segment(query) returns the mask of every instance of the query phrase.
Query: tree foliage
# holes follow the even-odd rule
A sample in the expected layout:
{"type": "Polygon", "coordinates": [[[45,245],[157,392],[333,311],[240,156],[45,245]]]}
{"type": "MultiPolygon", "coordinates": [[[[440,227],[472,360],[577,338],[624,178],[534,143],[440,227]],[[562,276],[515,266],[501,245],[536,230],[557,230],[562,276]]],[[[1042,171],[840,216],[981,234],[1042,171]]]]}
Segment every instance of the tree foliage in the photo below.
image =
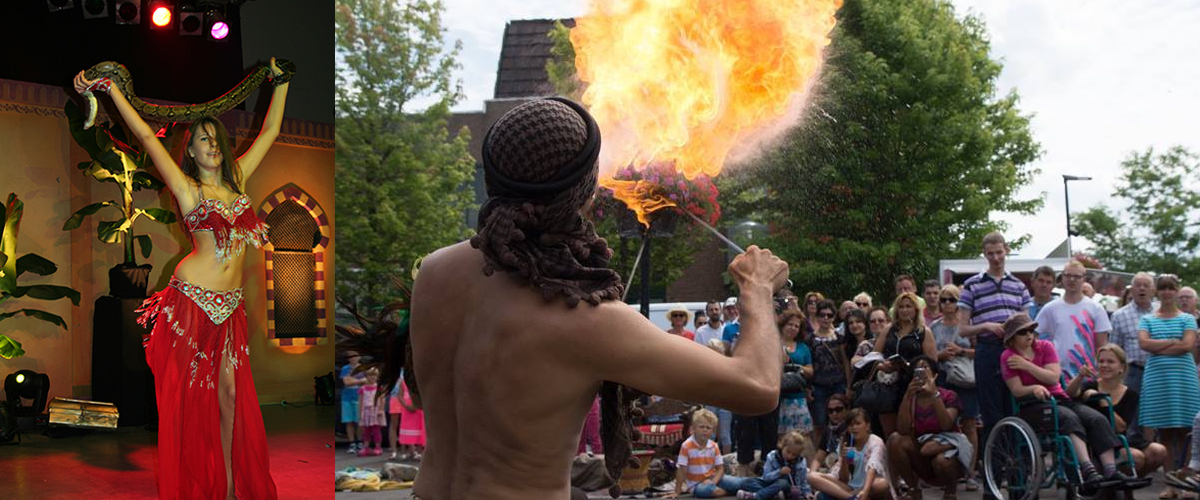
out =
{"type": "Polygon", "coordinates": [[[461,42],[448,51],[443,50],[442,2],[435,0],[379,1],[371,0],[338,0],[336,4],[336,53],[338,61],[336,107],[336,189],[338,196],[338,295],[351,302],[368,301],[383,305],[394,298],[393,276],[407,274],[416,258],[469,236],[464,214],[475,200],[470,185],[476,164],[468,152],[469,136],[465,129],[452,137],[446,128],[450,107],[462,97],[460,85],[453,77],[461,42]],[[433,101],[425,110],[412,110],[418,101],[433,101]]]}
{"type": "Polygon", "coordinates": [[[1196,283],[1200,278],[1200,192],[1194,180],[1200,172],[1200,156],[1179,145],[1162,152],[1149,148],[1143,152],[1132,152],[1121,164],[1121,175],[1112,197],[1122,201],[1128,207],[1119,213],[1105,206],[1098,206],[1074,215],[1074,232],[1092,242],[1092,253],[1110,269],[1131,272],[1146,271],[1177,274],[1184,283],[1196,283]]]}
{"type": "MultiPolygon", "coordinates": [[[[1019,199],[1016,194],[1038,172],[1027,165],[1039,156],[1040,148],[1030,135],[1028,117],[1019,111],[1017,93],[998,95],[996,84],[1002,65],[989,57],[989,44],[983,23],[975,16],[957,17],[951,4],[940,0],[847,0],[839,13],[820,83],[803,114],[801,125],[790,131],[779,147],[765,152],[742,172],[722,180],[723,200],[728,215],[769,222],[771,237],[766,245],[788,260],[797,290],[818,290],[831,297],[849,297],[861,290],[890,299],[894,275],[906,273],[922,279],[936,275],[938,259],[978,256],[983,235],[1006,226],[990,217],[996,212],[1035,213],[1042,199],[1019,199]]],[[[1025,240],[1008,235],[1013,247],[1025,240]]]]}

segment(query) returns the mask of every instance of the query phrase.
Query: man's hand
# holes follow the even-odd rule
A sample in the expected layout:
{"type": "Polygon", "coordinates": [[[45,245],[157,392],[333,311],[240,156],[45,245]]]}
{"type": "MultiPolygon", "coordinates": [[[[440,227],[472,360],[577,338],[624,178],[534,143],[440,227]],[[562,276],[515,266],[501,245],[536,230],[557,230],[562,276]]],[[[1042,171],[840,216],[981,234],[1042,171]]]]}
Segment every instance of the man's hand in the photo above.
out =
{"type": "Polygon", "coordinates": [[[993,333],[997,336],[1002,338],[1004,334],[1004,329],[1002,323],[989,322],[978,325],[993,333]]]}
{"type": "Polygon", "coordinates": [[[755,245],[751,245],[744,254],[735,257],[729,266],[729,270],[739,290],[746,290],[755,286],[768,286],[772,293],[784,286],[788,277],[788,264],[772,254],[770,250],[761,249],[755,245]]]}

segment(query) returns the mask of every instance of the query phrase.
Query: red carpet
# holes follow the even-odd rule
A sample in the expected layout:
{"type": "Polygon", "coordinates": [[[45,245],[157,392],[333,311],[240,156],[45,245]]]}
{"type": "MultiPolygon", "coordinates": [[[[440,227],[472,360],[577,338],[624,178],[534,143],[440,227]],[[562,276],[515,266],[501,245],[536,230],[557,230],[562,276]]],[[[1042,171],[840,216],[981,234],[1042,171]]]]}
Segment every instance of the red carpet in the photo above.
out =
{"type": "MultiPolygon", "coordinates": [[[[156,453],[156,434],[136,426],[109,432],[94,432],[86,435],[54,439],[38,434],[22,436],[22,444],[0,446],[0,497],[7,500],[156,499],[154,468],[156,453]]],[[[332,423],[335,417],[334,406],[282,407],[262,406],[270,454],[272,476],[277,486],[280,500],[332,499],[334,462],[332,423]]]]}

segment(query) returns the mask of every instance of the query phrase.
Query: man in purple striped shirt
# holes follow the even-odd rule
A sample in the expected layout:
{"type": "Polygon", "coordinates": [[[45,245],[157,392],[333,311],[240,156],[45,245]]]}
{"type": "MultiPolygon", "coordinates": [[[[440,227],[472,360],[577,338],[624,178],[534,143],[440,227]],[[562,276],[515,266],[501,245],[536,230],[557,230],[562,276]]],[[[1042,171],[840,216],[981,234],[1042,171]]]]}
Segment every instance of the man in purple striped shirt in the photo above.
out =
{"type": "MultiPolygon", "coordinates": [[[[961,288],[959,305],[959,335],[977,340],[974,362],[978,402],[984,425],[979,439],[979,443],[985,443],[993,426],[1009,413],[1009,392],[1000,374],[1000,356],[1004,349],[1002,339],[1004,334],[1003,323],[1015,313],[1026,312],[1032,304],[1032,299],[1024,283],[1005,270],[1005,261],[1009,248],[1001,234],[992,231],[983,240],[983,252],[988,264],[988,270],[968,279],[961,288]]],[[[985,490],[984,496],[985,500],[993,497],[985,490]]]]}

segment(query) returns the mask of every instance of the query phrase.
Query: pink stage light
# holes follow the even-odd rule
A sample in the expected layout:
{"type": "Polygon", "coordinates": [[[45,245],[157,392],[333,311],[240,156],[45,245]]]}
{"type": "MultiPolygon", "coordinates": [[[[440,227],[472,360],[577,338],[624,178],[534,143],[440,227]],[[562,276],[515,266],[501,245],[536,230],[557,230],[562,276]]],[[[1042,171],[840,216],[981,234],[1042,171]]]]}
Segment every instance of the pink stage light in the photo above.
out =
{"type": "Polygon", "coordinates": [[[211,26],[210,33],[213,38],[217,40],[221,40],[227,37],[229,33],[229,28],[228,24],[223,21],[217,21],[211,26]]]}

